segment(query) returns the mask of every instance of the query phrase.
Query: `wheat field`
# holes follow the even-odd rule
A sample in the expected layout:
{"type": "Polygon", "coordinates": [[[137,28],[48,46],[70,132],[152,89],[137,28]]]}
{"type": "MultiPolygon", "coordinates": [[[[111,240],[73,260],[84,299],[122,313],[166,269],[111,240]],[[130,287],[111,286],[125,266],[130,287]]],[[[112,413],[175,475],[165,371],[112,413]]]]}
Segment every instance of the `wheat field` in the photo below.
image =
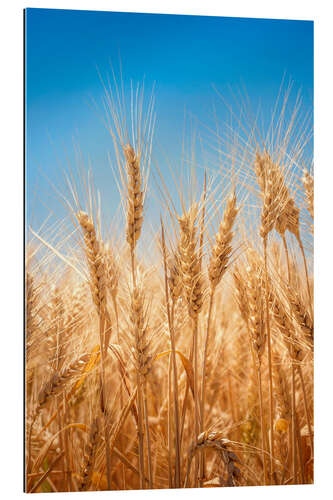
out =
{"type": "Polygon", "coordinates": [[[43,232],[29,228],[26,250],[26,370],[25,385],[26,416],[25,479],[27,492],[43,492],[245,486],[303,484],[313,482],[313,354],[314,336],[313,297],[313,164],[303,154],[309,137],[292,112],[287,121],[284,106],[269,130],[257,132],[256,124],[250,121],[246,141],[236,141],[232,133],[218,139],[215,174],[190,159],[184,169],[175,168],[172,173],[177,190],[168,188],[160,168],[154,168],[153,156],[154,108],[151,98],[146,106],[141,93],[135,94],[128,114],[111,90],[105,89],[106,122],[115,154],[115,170],[105,182],[119,183],[119,211],[114,217],[114,228],[105,227],[102,205],[91,177],[82,173],[79,180],[68,174],[69,195],[64,198],[69,212],[70,228],[55,224],[43,232]],[[158,186],[158,223],[150,225],[146,206],[154,179],[158,186]]]}

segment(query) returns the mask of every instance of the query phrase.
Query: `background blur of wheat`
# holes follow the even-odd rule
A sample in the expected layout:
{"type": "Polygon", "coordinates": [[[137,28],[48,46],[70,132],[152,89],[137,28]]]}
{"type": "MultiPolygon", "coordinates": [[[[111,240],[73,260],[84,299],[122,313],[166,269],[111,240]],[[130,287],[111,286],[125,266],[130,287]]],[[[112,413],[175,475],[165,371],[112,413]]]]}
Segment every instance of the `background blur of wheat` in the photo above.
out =
{"type": "Polygon", "coordinates": [[[145,224],[145,205],[149,194],[154,118],[152,100],[146,107],[140,93],[133,94],[129,116],[109,89],[106,93],[107,120],[119,169],[114,173],[120,189],[124,223],[117,238],[105,225],[100,201],[90,177],[82,175],[78,183],[69,175],[70,196],[63,199],[70,212],[73,228],[65,234],[61,223],[32,234],[26,249],[26,490],[30,492],[195,487],[313,483],[313,286],[312,267],[313,205],[313,164],[301,161],[308,137],[292,113],[287,127],[282,127],[283,111],[263,139],[252,124],[246,141],[235,141],[231,134],[218,138],[217,160],[221,168],[217,178],[206,172],[202,182],[198,181],[194,159],[185,173],[179,169],[173,171],[175,189],[169,189],[158,171],[160,224],[152,233],[145,224]]]}

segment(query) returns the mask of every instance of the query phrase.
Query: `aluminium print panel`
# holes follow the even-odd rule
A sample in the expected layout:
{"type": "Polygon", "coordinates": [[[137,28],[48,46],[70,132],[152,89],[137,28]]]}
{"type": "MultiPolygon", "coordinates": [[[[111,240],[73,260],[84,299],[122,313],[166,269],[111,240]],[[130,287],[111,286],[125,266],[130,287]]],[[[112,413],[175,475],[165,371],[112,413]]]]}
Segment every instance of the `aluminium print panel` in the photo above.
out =
{"type": "Polygon", "coordinates": [[[183,488],[198,488],[304,484],[313,483],[313,223],[313,22],[307,21],[39,9],[25,9],[25,490],[30,493],[183,488]]]}

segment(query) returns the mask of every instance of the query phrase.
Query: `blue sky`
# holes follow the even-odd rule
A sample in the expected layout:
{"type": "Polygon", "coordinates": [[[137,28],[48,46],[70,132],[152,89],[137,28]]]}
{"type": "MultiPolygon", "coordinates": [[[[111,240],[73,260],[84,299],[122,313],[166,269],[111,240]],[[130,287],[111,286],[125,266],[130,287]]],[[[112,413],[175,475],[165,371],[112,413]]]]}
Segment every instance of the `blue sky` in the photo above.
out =
{"type": "Polygon", "coordinates": [[[165,170],[167,161],[177,167],[183,137],[184,109],[196,116],[201,122],[213,127],[212,111],[213,103],[219,101],[212,85],[222,92],[244,86],[254,107],[261,101],[263,108],[272,109],[284,74],[293,80],[295,91],[301,89],[305,108],[311,108],[313,101],[313,23],[308,21],[289,21],[192,16],[182,16],[39,9],[26,9],[26,118],[27,214],[31,224],[37,229],[52,210],[60,218],[66,213],[51,184],[55,184],[62,191],[64,183],[63,173],[68,161],[74,165],[74,146],[80,147],[84,158],[90,158],[94,173],[94,179],[112,215],[120,201],[107,157],[112,148],[111,138],[92,104],[93,100],[101,104],[103,90],[97,69],[105,79],[111,72],[111,66],[118,72],[120,58],[124,80],[145,81],[145,87],[150,90],[155,83],[156,113],[156,127],[154,137],[154,149],[165,153],[165,160],[160,160],[159,167],[165,170]]]}

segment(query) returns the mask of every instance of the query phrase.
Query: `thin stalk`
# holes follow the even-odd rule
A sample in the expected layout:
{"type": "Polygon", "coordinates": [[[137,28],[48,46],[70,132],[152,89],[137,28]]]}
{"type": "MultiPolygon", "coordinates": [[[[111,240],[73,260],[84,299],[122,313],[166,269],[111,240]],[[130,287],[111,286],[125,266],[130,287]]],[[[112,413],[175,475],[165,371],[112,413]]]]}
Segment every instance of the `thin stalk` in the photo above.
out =
{"type": "MultiPolygon", "coordinates": [[[[198,438],[200,426],[199,421],[200,420],[199,413],[198,387],[198,321],[197,316],[194,320],[194,326],[193,330],[194,340],[194,373],[194,393],[195,415],[195,439],[198,438]]],[[[196,454],[195,461],[195,487],[199,486],[198,485],[199,460],[199,458],[196,454]]]]}
{"type": "MultiPolygon", "coordinates": [[[[70,429],[67,429],[64,433],[64,449],[65,453],[64,458],[66,472],[67,490],[69,493],[72,489],[71,481],[70,466],[69,445],[69,437],[70,429]]],[[[66,403],[66,395],[64,391],[63,398],[63,425],[65,428],[68,423],[66,403]]]]}
{"type": "Polygon", "coordinates": [[[137,433],[138,431],[139,453],[139,462],[140,484],[140,488],[145,490],[145,484],[144,480],[145,476],[144,451],[144,447],[143,424],[143,407],[142,388],[141,375],[137,369],[137,386],[138,394],[137,392],[138,404],[138,426],[137,433]]]}
{"type": "Polygon", "coordinates": [[[301,479],[301,484],[305,484],[304,466],[302,450],[301,442],[301,438],[297,413],[298,412],[295,412],[296,422],[296,431],[297,445],[299,461],[300,465],[301,479]]]}
{"type": "Polygon", "coordinates": [[[176,358],[176,350],[174,328],[173,318],[174,314],[174,306],[172,303],[172,310],[170,314],[169,291],[168,289],[167,274],[166,251],[164,227],[161,219],[162,246],[164,269],[164,278],[166,301],[167,315],[171,346],[171,355],[173,378],[173,401],[174,411],[175,433],[175,453],[176,457],[175,470],[175,487],[179,489],[181,484],[180,475],[180,437],[179,426],[178,385],[178,378],[176,358]]]}
{"type": "MultiPolygon", "coordinates": [[[[293,400],[292,403],[292,432],[289,431],[289,444],[292,451],[292,455],[291,455],[293,466],[293,470],[295,469],[294,464],[294,458],[296,453],[295,442],[295,423],[293,405],[293,400]]],[[[290,270],[290,265],[288,248],[284,232],[282,236],[283,245],[285,253],[287,265],[288,275],[288,284],[290,287],[290,281],[291,277],[290,270]]],[[[292,392],[294,388],[293,382],[292,383],[292,392]]]]}
{"type": "Polygon", "coordinates": [[[172,434],[171,415],[171,408],[172,392],[171,385],[172,372],[171,355],[169,356],[168,377],[168,462],[169,484],[169,488],[173,488],[172,468],[171,451],[172,434]]]}
{"type": "Polygon", "coordinates": [[[285,480],[286,473],[290,470],[290,459],[291,455],[290,451],[292,450],[292,434],[289,426],[288,431],[288,447],[287,456],[285,460],[285,466],[284,466],[280,484],[283,485],[285,480]]]}
{"type": "MultiPolygon", "coordinates": [[[[187,402],[189,391],[189,384],[187,379],[186,382],[184,398],[182,408],[181,416],[180,431],[180,442],[181,444],[183,440],[184,428],[186,414],[187,402]]],[[[189,357],[190,363],[191,361],[191,357],[189,357]]]]}
{"type": "Polygon", "coordinates": [[[312,457],[314,456],[313,449],[313,440],[311,422],[310,417],[310,413],[308,405],[306,391],[303,374],[302,369],[300,365],[297,365],[297,368],[301,383],[302,390],[306,417],[308,430],[310,439],[310,445],[312,457]]]}
{"type": "Polygon", "coordinates": [[[295,388],[295,369],[293,361],[292,364],[292,464],[293,476],[295,484],[297,484],[297,454],[296,447],[297,449],[296,434],[296,411],[295,388]]]}
{"type": "Polygon", "coordinates": [[[27,433],[27,450],[28,454],[26,466],[26,489],[27,491],[28,487],[27,481],[31,466],[31,449],[32,433],[33,427],[36,421],[38,414],[39,413],[34,413],[34,414],[32,418],[31,423],[29,427],[29,431],[27,433]]]}
{"type": "Polygon", "coordinates": [[[204,180],[204,187],[203,200],[201,216],[200,231],[199,250],[199,254],[200,268],[200,270],[202,266],[203,248],[204,231],[205,217],[205,206],[206,198],[207,178],[207,174],[205,169],[204,180]]]}
{"type": "Polygon", "coordinates": [[[261,431],[261,440],[262,454],[262,458],[264,474],[264,485],[267,485],[267,469],[265,451],[265,438],[266,432],[264,418],[263,405],[262,382],[261,369],[261,365],[259,361],[256,367],[258,376],[259,398],[260,409],[261,431]]]}
{"type": "Polygon", "coordinates": [[[114,309],[116,319],[117,337],[118,344],[120,344],[120,339],[119,322],[119,318],[118,307],[116,297],[113,293],[112,296],[112,301],[114,309]]]}
{"type": "Polygon", "coordinates": [[[153,490],[153,477],[152,470],[151,449],[151,445],[149,427],[148,416],[147,393],[147,382],[148,381],[144,380],[143,389],[144,414],[144,420],[146,436],[147,450],[148,468],[149,488],[153,490]]]}
{"type": "MultiPolygon", "coordinates": [[[[209,329],[211,310],[213,299],[211,296],[210,300],[208,322],[206,336],[204,357],[203,361],[202,378],[201,407],[200,405],[201,422],[200,431],[203,432],[204,428],[204,415],[205,393],[206,362],[207,348],[208,345],[209,329]]],[[[207,182],[207,173],[205,169],[204,180],[204,185],[203,204],[202,209],[200,229],[199,252],[200,269],[202,268],[203,248],[204,231],[205,217],[207,182]]],[[[199,485],[202,487],[203,480],[205,476],[205,453],[203,452],[200,456],[200,481],[199,485]]]]}
{"type": "Polygon", "coordinates": [[[40,478],[31,489],[28,493],[32,493],[36,492],[39,487],[47,478],[50,473],[57,464],[62,458],[64,456],[64,452],[63,451],[59,453],[51,463],[48,469],[47,470],[40,478]]]}
{"type": "MultiPolygon", "coordinates": [[[[209,338],[210,330],[211,318],[215,292],[215,288],[211,290],[209,302],[209,308],[208,313],[206,334],[204,348],[202,371],[201,399],[200,406],[201,421],[200,432],[203,432],[205,429],[205,416],[204,412],[205,408],[206,388],[206,366],[209,338]]],[[[202,481],[204,480],[206,472],[205,469],[205,455],[203,452],[201,455],[200,470],[200,486],[202,486],[202,481]]]]}
{"type": "MultiPolygon", "coordinates": [[[[62,412],[63,408],[59,411],[57,418],[57,423],[59,435],[59,441],[60,449],[64,451],[60,463],[62,464],[60,465],[62,472],[62,478],[63,484],[66,484],[66,465],[65,460],[64,441],[64,437],[62,432],[60,431],[64,428],[64,424],[62,416],[63,416],[62,412]]],[[[56,402],[57,406],[60,406],[61,396],[58,395],[56,398],[56,402]]]]}
{"type": "MultiPolygon", "coordinates": [[[[119,320],[118,307],[117,303],[116,296],[113,292],[112,295],[112,301],[116,319],[117,339],[118,345],[120,345],[120,341],[119,320]]],[[[120,392],[119,397],[120,404],[120,408],[123,408],[124,404],[124,399],[122,377],[121,371],[119,371],[120,392]]],[[[121,435],[120,437],[119,435],[120,447],[123,448],[124,441],[123,436],[123,435],[121,435]]]]}
{"type": "MultiPolygon", "coordinates": [[[[182,410],[181,424],[180,431],[180,443],[182,443],[184,428],[186,414],[187,406],[187,401],[190,387],[188,378],[186,378],[186,384],[184,398],[182,410]]],[[[192,340],[192,344],[190,349],[189,360],[191,364],[193,360],[194,342],[194,337],[192,340]]]]}
{"type": "Polygon", "coordinates": [[[274,457],[273,459],[274,441],[274,429],[273,406],[273,392],[272,371],[271,348],[271,333],[270,326],[269,303],[269,288],[267,262],[267,237],[263,239],[264,249],[265,278],[265,298],[266,320],[267,345],[268,361],[269,388],[269,402],[270,424],[270,433],[271,431],[270,440],[270,475],[272,480],[274,470],[273,465],[274,457]]]}
{"type": "Polygon", "coordinates": [[[228,370],[227,378],[228,390],[228,394],[231,411],[233,422],[235,422],[237,421],[236,410],[234,402],[232,386],[231,379],[231,372],[232,371],[228,370]]]}
{"type": "MultiPolygon", "coordinates": [[[[111,476],[111,457],[109,443],[108,437],[107,420],[107,416],[106,411],[105,404],[103,401],[104,410],[102,411],[103,417],[103,431],[105,444],[106,462],[106,467],[107,479],[108,489],[110,490],[112,489],[111,476]]],[[[101,385],[102,397],[104,401],[104,396],[105,392],[103,388],[104,385],[101,381],[101,385]]]]}
{"type": "Polygon", "coordinates": [[[206,391],[206,366],[208,349],[210,329],[212,312],[214,300],[214,294],[215,290],[216,289],[212,290],[210,295],[208,315],[207,324],[206,334],[204,348],[204,352],[202,370],[202,375],[201,398],[201,432],[203,432],[205,426],[204,411],[206,391]]]}
{"type": "Polygon", "coordinates": [[[135,263],[135,253],[134,248],[131,248],[131,266],[132,276],[133,286],[135,289],[136,285],[136,280],[135,263]]]}
{"type": "MultiPolygon", "coordinates": [[[[292,360],[292,441],[292,461],[294,481],[297,482],[297,449],[301,453],[299,440],[298,437],[298,430],[296,410],[295,389],[295,366],[292,360]]],[[[291,286],[291,280],[290,267],[288,247],[286,241],[285,234],[282,235],[284,249],[286,256],[288,271],[288,285],[291,286]]],[[[300,458],[300,464],[301,462],[301,456],[300,458]]]]}
{"type": "MultiPolygon", "coordinates": [[[[188,398],[190,387],[189,381],[187,376],[186,380],[186,384],[184,398],[183,403],[181,420],[180,433],[180,443],[182,443],[184,431],[184,427],[186,415],[188,398]]],[[[189,355],[189,360],[191,364],[193,363],[194,343],[194,336],[192,336],[192,342],[189,355]]]]}
{"type": "MultiPolygon", "coordinates": [[[[138,433],[139,455],[139,462],[140,484],[140,488],[145,490],[145,480],[144,482],[145,474],[144,451],[144,444],[143,421],[143,403],[142,384],[142,380],[141,375],[137,369],[137,387],[138,409],[138,427],[137,431],[138,433]]],[[[133,287],[135,290],[136,286],[136,280],[135,257],[135,249],[133,245],[130,246],[131,260],[131,266],[133,287]]]]}
{"type": "Polygon", "coordinates": [[[104,316],[105,315],[101,314],[99,319],[100,331],[100,366],[101,388],[102,406],[104,438],[105,442],[106,463],[107,481],[109,491],[112,489],[111,476],[111,456],[110,452],[108,436],[107,427],[107,404],[105,382],[105,371],[104,348],[103,350],[105,332],[104,334],[104,316]]]}

